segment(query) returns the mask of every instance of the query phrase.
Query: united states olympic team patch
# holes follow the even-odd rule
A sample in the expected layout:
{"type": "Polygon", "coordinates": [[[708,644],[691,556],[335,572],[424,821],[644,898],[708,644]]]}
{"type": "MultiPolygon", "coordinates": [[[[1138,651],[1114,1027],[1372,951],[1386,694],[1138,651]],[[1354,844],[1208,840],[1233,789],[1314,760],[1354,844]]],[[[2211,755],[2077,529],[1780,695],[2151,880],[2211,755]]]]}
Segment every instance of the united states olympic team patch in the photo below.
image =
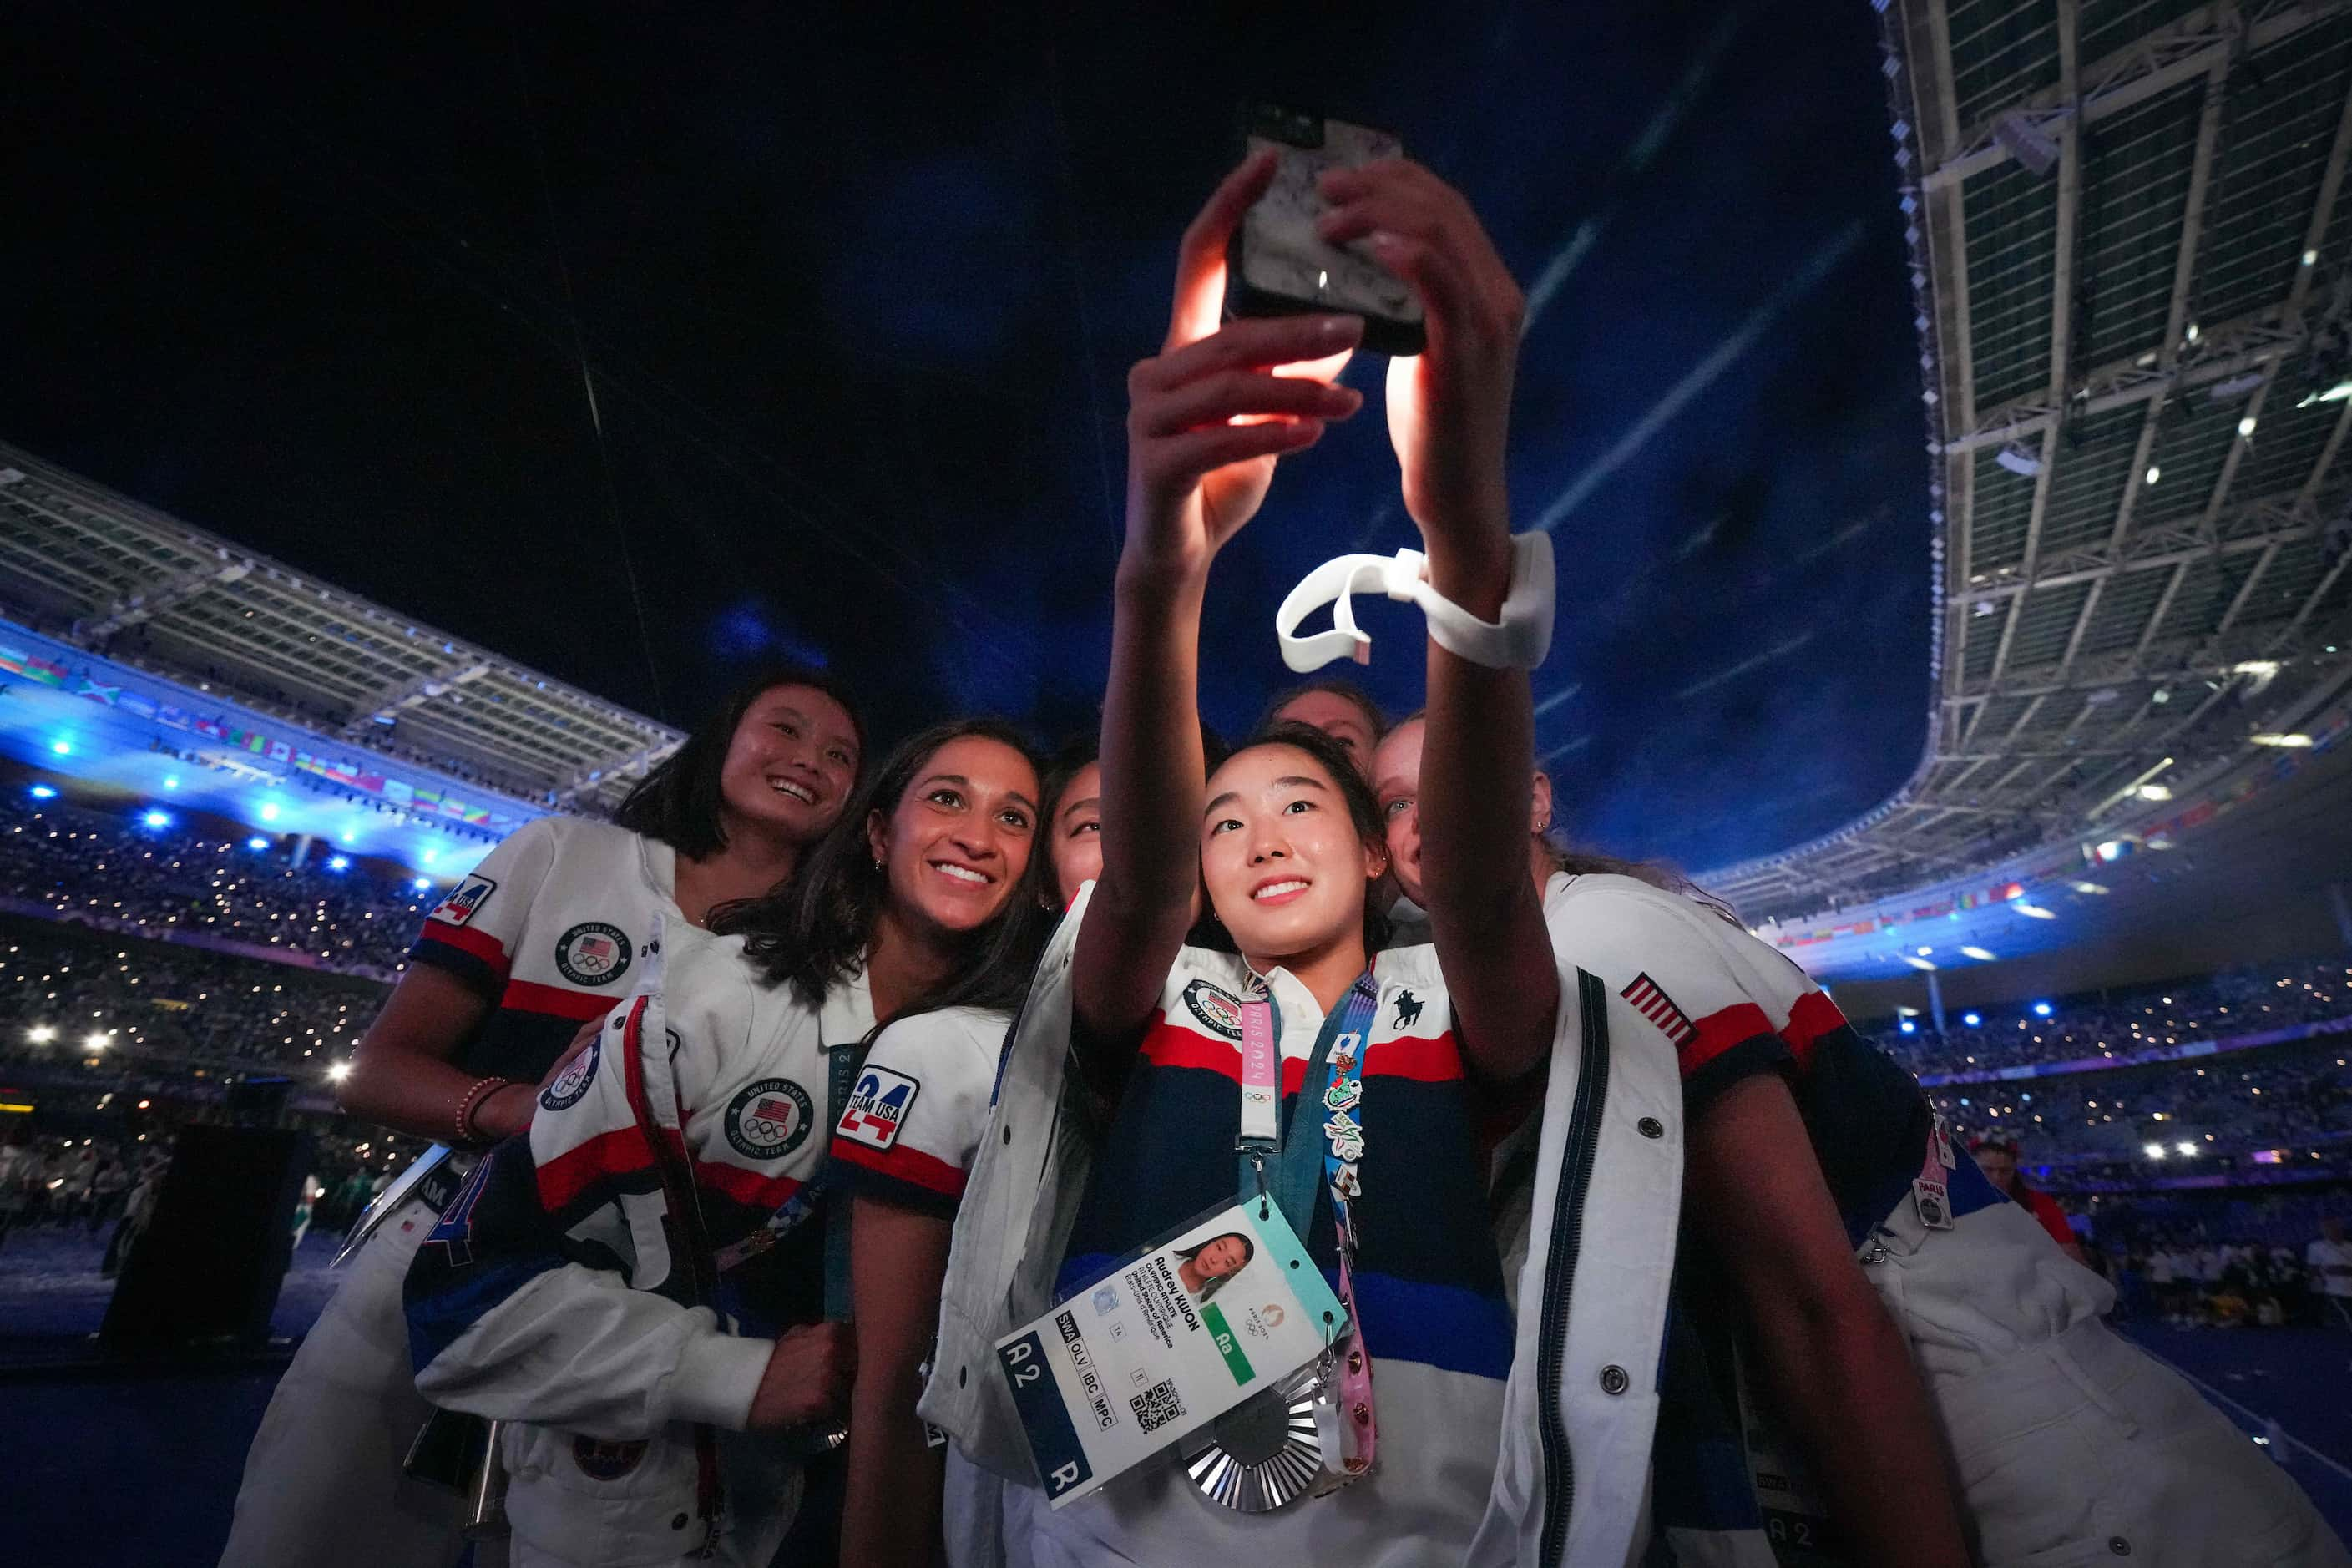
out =
{"type": "Polygon", "coordinates": [[[765,1161],[782,1158],[801,1145],[807,1138],[813,1118],[813,1101],[803,1088],[786,1079],[770,1077],[749,1085],[731,1100],[724,1124],[727,1138],[736,1152],[751,1159],[765,1161]]]}
{"type": "Polygon", "coordinates": [[[579,986],[601,986],[615,981],[629,968],[633,954],[630,940],[619,928],[603,921],[588,921],[574,925],[563,932],[556,946],[555,962],[563,978],[579,986]]]}
{"type": "Polygon", "coordinates": [[[553,1081],[549,1084],[540,1098],[540,1106],[550,1111],[561,1111],[578,1102],[587,1092],[597,1068],[601,1048],[600,1035],[568,1064],[553,1081]]]}
{"type": "Polygon", "coordinates": [[[1240,1000],[1207,981],[1196,979],[1188,984],[1181,994],[1187,1008],[1202,1026],[1228,1039],[1238,1041],[1243,1038],[1240,1000]]]}

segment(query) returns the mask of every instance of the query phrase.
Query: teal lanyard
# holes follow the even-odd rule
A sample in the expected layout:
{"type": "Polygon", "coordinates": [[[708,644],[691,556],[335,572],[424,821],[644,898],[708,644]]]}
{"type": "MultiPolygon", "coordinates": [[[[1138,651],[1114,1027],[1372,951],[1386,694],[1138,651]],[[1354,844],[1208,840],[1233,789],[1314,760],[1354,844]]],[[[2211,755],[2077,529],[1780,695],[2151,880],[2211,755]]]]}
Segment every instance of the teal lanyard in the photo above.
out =
{"type": "MultiPolygon", "coordinates": [[[[819,1173],[818,1182],[834,1189],[829,1193],[824,1241],[824,1306],[826,1320],[845,1322],[852,1318],[850,1206],[847,1194],[819,1173]]],[[[837,1125],[852,1095],[864,1052],[856,1043],[824,1048],[827,1059],[828,1107],[827,1138],[837,1125]]]]}
{"type": "MultiPolygon", "coordinates": [[[[1313,1220],[1317,1183],[1326,1177],[1326,1137],[1308,1137],[1303,1118],[1318,1114],[1328,1127],[1332,1118],[1346,1112],[1328,1106],[1324,1082],[1334,1050],[1353,1058],[1352,1078],[1360,1083],[1366,1039],[1377,1006],[1378,985],[1369,969],[1356,980],[1343,1002],[1324,1021],[1304,1074],[1301,1089],[1276,1146],[1269,1147],[1265,1140],[1242,1139],[1237,1147],[1238,1184],[1244,1200],[1254,1193],[1271,1199],[1303,1240],[1313,1220]],[[1265,1180],[1265,1166],[1273,1163],[1272,1182],[1265,1180]]],[[[1277,1022],[1270,997],[1244,1002],[1244,1029],[1250,1027],[1249,1010],[1265,1008],[1265,1027],[1277,1022]]],[[[1279,1098],[1280,1058],[1277,1045],[1273,1061],[1277,1105],[1279,1098]]]]}

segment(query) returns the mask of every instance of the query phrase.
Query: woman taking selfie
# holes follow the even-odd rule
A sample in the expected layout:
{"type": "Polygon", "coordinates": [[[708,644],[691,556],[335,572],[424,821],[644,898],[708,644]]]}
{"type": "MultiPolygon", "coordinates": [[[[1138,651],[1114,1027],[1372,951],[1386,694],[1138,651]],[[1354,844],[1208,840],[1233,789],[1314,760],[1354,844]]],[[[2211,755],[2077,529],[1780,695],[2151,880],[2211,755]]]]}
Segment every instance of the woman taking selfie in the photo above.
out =
{"type": "Polygon", "coordinates": [[[1034,954],[1036,912],[1023,886],[1036,831],[1036,767],[1016,734],[973,720],[922,732],[893,752],[789,889],[722,913],[717,937],[673,925],[645,984],[590,1050],[541,1095],[528,1137],[499,1146],[441,1218],[408,1279],[409,1322],[420,1390],[440,1405],[511,1423],[503,1438],[516,1563],[560,1566],[709,1559],[765,1568],[793,1521],[802,1489],[793,1447],[773,1435],[835,1420],[856,1359],[844,1322],[820,1322],[845,1296],[813,1190],[832,1121],[853,1105],[882,1106],[835,1064],[870,1037],[877,1018],[987,997],[992,975],[1018,972],[1034,954]]]}
{"type": "MultiPolygon", "coordinates": [[[[339,1095],[349,1114],[466,1152],[490,1144],[528,1126],[539,1085],[583,1030],[630,991],[638,947],[668,916],[703,924],[715,905],[762,894],[785,880],[838,817],[858,778],[864,735],[845,693],[828,676],[782,668],[742,683],[708,721],[629,793],[613,824],[554,816],[530,823],[499,846],[428,915],[406,972],[361,1043],[339,1095]]],[[[341,1285],[278,1384],[251,1448],[223,1563],[261,1568],[396,1568],[452,1563],[463,1549],[456,1499],[403,1477],[402,1461],[432,1410],[415,1393],[400,1301],[401,1279],[436,1211],[418,1200],[379,1217],[341,1285]]],[[[464,1167],[464,1155],[441,1175],[443,1202],[464,1167]]]]}

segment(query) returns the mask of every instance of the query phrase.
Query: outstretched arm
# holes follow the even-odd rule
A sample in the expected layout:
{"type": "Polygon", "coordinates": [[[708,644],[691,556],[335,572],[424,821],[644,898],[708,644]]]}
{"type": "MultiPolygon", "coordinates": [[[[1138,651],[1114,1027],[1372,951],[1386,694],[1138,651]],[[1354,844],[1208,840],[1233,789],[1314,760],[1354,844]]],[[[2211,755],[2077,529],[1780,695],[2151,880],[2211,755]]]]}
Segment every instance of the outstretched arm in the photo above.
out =
{"type": "MultiPolygon", "coordinates": [[[[1095,1053],[1129,1049],[1182,940],[1196,879],[1204,767],[1197,716],[1198,626],[1210,567],[1216,552],[1257,510],[1278,458],[1314,444],[1328,421],[1346,417],[1361,404],[1353,391],[1275,370],[1352,351],[1362,325],[1351,316],[1310,316],[1242,321],[1216,331],[1226,237],[1271,178],[1273,160],[1261,154],[1228,175],[1184,236],[1169,337],[1162,353],[1131,371],[1127,534],[1116,581],[1112,651],[1101,742],[1103,870],[1077,940],[1073,986],[1081,1037],[1095,1053]]],[[[1085,1062],[1098,1089],[1122,1077],[1127,1056],[1085,1062]]]]}
{"type": "MultiPolygon", "coordinates": [[[[1428,340],[1423,354],[1391,361],[1388,384],[1390,430],[1402,464],[1404,504],[1424,537],[1429,581],[1438,593],[1486,622],[1497,619],[1509,587],[1511,551],[1504,453],[1524,300],[1465,200],[1427,170],[1400,159],[1325,175],[1322,192],[1335,205],[1321,225],[1325,237],[1339,244],[1360,238],[1422,298],[1428,340]]],[[[1433,931],[1471,1068],[1490,1081],[1517,1080],[1546,1061],[1559,1003],[1558,973],[1538,898],[1527,868],[1533,724],[1528,673],[1466,660],[1430,641],[1427,723],[1420,784],[1423,876],[1433,931]]]]}

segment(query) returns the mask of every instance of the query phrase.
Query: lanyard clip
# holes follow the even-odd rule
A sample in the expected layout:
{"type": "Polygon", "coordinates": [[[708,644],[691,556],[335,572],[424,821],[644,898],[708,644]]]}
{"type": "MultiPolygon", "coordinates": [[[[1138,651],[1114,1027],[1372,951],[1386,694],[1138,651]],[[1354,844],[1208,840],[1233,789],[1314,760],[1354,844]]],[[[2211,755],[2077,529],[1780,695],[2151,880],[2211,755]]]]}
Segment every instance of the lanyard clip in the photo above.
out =
{"type": "Polygon", "coordinates": [[[1242,1146],[1250,1162],[1255,1177],[1258,1198],[1261,1205],[1261,1218],[1267,1217],[1269,1195],[1265,1180],[1265,1157],[1264,1145],[1259,1141],[1244,1141],[1242,1146]]]}

